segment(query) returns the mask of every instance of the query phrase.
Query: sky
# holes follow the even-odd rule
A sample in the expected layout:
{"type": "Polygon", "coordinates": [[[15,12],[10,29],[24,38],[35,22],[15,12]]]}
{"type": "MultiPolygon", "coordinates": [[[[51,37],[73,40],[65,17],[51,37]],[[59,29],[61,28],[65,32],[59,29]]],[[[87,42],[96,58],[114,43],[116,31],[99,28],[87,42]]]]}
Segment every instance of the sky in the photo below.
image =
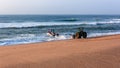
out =
{"type": "Polygon", "coordinates": [[[0,0],[0,14],[111,14],[109,15],[114,14],[120,14],[120,0],[0,0]]]}

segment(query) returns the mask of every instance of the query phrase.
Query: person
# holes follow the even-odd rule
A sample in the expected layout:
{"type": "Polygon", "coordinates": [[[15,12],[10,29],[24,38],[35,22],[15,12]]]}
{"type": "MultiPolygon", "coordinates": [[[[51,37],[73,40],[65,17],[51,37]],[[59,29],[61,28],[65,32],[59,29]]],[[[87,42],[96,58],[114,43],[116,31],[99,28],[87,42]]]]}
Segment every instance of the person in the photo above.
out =
{"type": "Polygon", "coordinates": [[[55,33],[54,29],[50,29],[52,30],[48,30],[48,35],[51,36],[59,36],[59,34],[57,33],[55,33]]]}
{"type": "Polygon", "coordinates": [[[78,39],[83,38],[87,38],[87,32],[83,31],[84,28],[79,28],[79,32],[76,32],[74,36],[73,34],[73,39],[78,39]]]}

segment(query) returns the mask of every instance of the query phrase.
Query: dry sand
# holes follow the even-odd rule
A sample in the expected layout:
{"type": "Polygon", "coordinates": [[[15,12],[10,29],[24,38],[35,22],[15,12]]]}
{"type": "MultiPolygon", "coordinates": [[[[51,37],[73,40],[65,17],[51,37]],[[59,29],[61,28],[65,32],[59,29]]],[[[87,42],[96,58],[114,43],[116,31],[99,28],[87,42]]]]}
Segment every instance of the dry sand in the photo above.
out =
{"type": "Polygon", "coordinates": [[[0,49],[0,68],[120,68],[120,35],[115,35],[113,36],[109,36],[96,38],[86,39],[67,40],[61,41],[57,41],[41,43],[28,44],[13,46],[1,46],[0,49]]]}

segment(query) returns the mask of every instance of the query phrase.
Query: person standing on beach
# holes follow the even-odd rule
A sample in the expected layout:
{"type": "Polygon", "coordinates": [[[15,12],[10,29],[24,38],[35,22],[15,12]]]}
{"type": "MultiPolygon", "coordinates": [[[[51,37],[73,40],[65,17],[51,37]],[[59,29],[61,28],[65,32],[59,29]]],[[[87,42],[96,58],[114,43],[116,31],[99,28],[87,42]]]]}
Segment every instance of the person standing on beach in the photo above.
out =
{"type": "Polygon", "coordinates": [[[73,34],[73,39],[79,39],[83,37],[83,38],[87,38],[87,33],[83,31],[83,28],[79,28],[79,32],[75,32],[77,33],[74,35],[73,34]]]}

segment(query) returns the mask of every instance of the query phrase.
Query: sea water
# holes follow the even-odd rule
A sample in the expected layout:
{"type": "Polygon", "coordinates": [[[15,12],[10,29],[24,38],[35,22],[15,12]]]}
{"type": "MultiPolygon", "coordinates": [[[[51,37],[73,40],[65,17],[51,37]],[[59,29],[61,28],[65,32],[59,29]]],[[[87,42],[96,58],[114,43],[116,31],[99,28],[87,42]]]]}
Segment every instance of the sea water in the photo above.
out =
{"type": "Polygon", "coordinates": [[[88,34],[88,37],[95,37],[100,36],[111,35],[120,34],[120,16],[118,15],[0,15],[0,46],[5,45],[22,44],[28,43],[43,42],[58,40],[62,40],[71,39],[71,36],[76,32],[80,30],[77,28],[84,28],[84,32],[85,30],[88,34]],[[49,29],[54,29],[55,32],[59,34],[59,37],[51,37],[47,35],[48,30],[51,30],[49,29]]]}

